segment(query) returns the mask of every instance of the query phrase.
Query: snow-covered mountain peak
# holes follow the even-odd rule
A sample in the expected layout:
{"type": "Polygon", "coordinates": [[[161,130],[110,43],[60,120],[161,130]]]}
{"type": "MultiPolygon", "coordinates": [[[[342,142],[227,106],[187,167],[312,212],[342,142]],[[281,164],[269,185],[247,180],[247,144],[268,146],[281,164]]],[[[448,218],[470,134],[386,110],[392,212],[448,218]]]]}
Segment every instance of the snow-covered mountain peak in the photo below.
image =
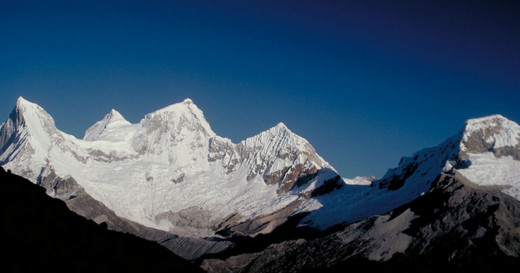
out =
{"type": "Polygon", "coordinates": [[[432,182],[441,172],[459,172],[471,181],[480,185],[499,185],[506,186],[505,192],[520,200],[520,144],[520,126],[514,122],[500,115],[494,115],[481,118],[467,120],[459,133],[449,138],[438,146],[421,150],[415,153],[410,157],[403,157],[397,168],[390,169],[381,180],[374,181],[373,185],[385,190],[398,191],[402,195],[410,195],[409,201],[416,197],[422,192],[428,191],[432,182]]]}
{"type": "Polygon", "coordinates": [[[119,112],[114,109],[112,109],[102,120],[97,122],[92,126],[88,129],[86,131],[83,139],[88,141],[92,141],[97,139],[107,130],[117,127],[128,126],[132,124],[126,120],[119,112]]]}
{"type": "Polygon", "coordinates": [[[146,115],[144,119],[140,121],[143,126],[150,126],[154,127],[161,126],[160,124],[180,130],[184,127],[190,131],[197,130],[208,136],[214,136],[215,134],[206,120],[203,114],[203,111],[196,106],[191,99],[187,98],[182,102],[170,105],[146,115]]]}
{"type": "MultiPolygon", "coordinates": [[[[9,118],[17,130],[22,130],[21,126],[26,130],[28,130],[29,134],[38,139],[46,138],[50,135],[54,134],[56,130],[55,123],[53,119],[43,108],[36,104],[28,101],[22,97],[18,97],[15,108],[9,117],[9,118]]],[[[8,119],[7,123],[11,122],[8,119]]]]}
{"type": "MultiPolygon", "coordinates": [[[[23,117],[31,118],[32,117],[50,116],[43,108],[36,104],[28,101],[22,97],[20,96],[17,100],[15,108],[15,110],[18,114],[18,116],[23,117]]],[[[50,119],[54,122],[52,118],[50,119]]]]}
{"type": "Polygon", "coordinates": [[[203,117],[203,114],[201,110],[195,105],[191,99],[188,98],[183,101],[179,103],[175,103],[162,108],[146,115],[147,116],[166,115],[171,114],[184,115],[188,114],[197,116],[198,117],[203,117]]]}
{"type": "Polygon", "coordinates": [[[42,168],[48,164],[53,156],[53,152],[56,151],[61,154],[66,154],[77,161],[84,162],[84,158],[77,153],[78,148],[73,142],[75,138],[69,135],[63,133],[56,128],[53,118],[41,107],[20,97],[17,101],[13,111],[5,123],[0,126],[0,163],[12,162],[15,157],[17,162],[10,165],[21,174],[32,181],[36,181],[40,173],[42,168]]]}
{"type": "Polygon", "coordinates": [[[262,138],[271,138],[278,137],[276,138],[284,137],[289,138],[294,136],[299,137],[291,131],[286,125],[280,122],[276,126],[272,127],[267,130],[262,132],[256,136],[252,137],[255,138],[259,137],[262,138]]]}
{"type": "Polygon", "coordinates": [[[520,145],[520,126],[516,123],[500,115],[493,115],[486,117],[468,120],[465,125],[462,138],[461,150],[465,152],[474,153],[480,153],[507,147],[514,148],[520,145]]]}
{"type": "Polygon", "coordinates": [[[212,219],[218,220],[236,214],[246,219],[273,212],[291,204],[301,197],[310,198],[316,189],[316,195],[322,195],[342,187],[337,182],[324,182],[339,177],[333,168],[317,154],[313,147],[303,138],[293,133],[282,123],[237,144],[218,136],[212,131],[201,110],[189,99],[168,106],[148,114],[138,124],[131,124],[116,110],[112,110],[87,130],[83,140],[79,140],[56,129],[52,118],[40,107],[21,98],[7,122],[0,126],[0,164],[37,183],[44,180],[51,170],[59,177],[73,177],[89,195],[105,204],[121,216],[149,226],[163,229],[178,228],[176,219],[167,221],[163,218],[193,207],[211,212],[212,219]],[[17,119],[22,126],[15,126],[17,119]]]}
{"type": "Polygon", "coordinates": [[[24,105],[34,105],[34,104],[28,101],[21,96],[17,99],[16,104],[17,109],[18,107],[22,107],[24,105]]]}
{"type": "Polygon", "coordinates": [[[117,111],[114,109],[112,109],[108,115],[111,120],[114,121],[119,121],[123,120],[123,121],[127,122],[125,118],[117,111]]]}
{"type": "Polygon", "coordinates": [[[284,123],[280,122],[274,127],[279,129],[282,130],[288,130],[288,128],[284,123]]]}
{"type": "Polygon", "coordinates": [[[496,115],[485,116],[485,117],[469,119],[465,122],[467,129],[469,129],[472,127],[479,127],[491,125],[502,122],[503,121],[509,121],[508,119],[503,116],[499,114],[494,114],[496,115]]]}

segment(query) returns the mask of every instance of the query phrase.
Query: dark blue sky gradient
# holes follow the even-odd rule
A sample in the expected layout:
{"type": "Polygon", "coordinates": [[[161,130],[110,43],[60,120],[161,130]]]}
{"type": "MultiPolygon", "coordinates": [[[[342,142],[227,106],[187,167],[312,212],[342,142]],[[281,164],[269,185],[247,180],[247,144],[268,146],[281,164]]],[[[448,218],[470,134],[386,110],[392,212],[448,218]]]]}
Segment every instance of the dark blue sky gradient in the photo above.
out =
{"type": "Polygon", "coordinates": [[[436,145],[457,132],[466,119],[499,113],[516,122],[520,122],[520,7],[517,1],[483,1],[475,0],[445,1],[331,1],[51,1],[0,1],[0,115],[8,116],[19,95],[44,107],[54,118],[59,129],[81,138],[85,130],[113,108],[121,112],[129,121],[136,123],[146,114],[189,97],[201,108],[216,133],[237,142],[283,122],[294,132],[309,140],[316,150],[344,176],[369,175],[382,176],[388,168],[396,166],[400,158],[423,148],[436,145]]]}

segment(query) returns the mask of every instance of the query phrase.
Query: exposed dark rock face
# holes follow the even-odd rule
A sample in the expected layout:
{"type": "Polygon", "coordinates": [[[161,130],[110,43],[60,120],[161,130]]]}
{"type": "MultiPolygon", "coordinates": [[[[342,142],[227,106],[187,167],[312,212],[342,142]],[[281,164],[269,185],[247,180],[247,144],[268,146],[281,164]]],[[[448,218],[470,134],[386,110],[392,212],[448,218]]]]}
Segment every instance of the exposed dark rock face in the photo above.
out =
{"type": "Polygon", "coordinates": [[[442,174],[434,181],[431,191],[410,203],[381,216],[374,216],[349,225],[340,231],[324,237],[311,240],[294,240],[272,245],[260,252],[230,257],[224,260],[209,259],[202,262],[202,268],[210,272],[310,272],[328,270],[340,270],[352,265],[363,265],[365,270],[381,268],[392,271],[434,269],[442,270],[447,269],[462,272],[478,272],[512,268],[520,266],[520,201],[501,192],[499,188],[481,187],[472,183],[456,172],[454,175],[442,174]]]}
{"type": "Polygon", "coordinates": [[[177,236],[169,234],[169,236],[164,240],[158,241],[161,245],[165,247],[177,255],[188,260],[195,260],[205,255],[210,255],[220,253],[234,246],[233,243],[226,240],[221,240],[214,238],[205,238],[185,237],[177,236]]]}
{"type": "Polygon", "coordinates": [[[47,192],[47,194],[64,201],[77,197],[80,194],[86,191],[76,182],[74,178],[70,177],[62,178],[56,175],[56,173],[51,168],[49,172],[44,178],[40,174],[39,180],[37,184],[45,188],[47,192]]]}
{"type": "Polygon", "coordinates": [[[447,261],[453,264],[463,266],[497,266],[514,264],[519,266],[520,244],[520,202],[507,194],[502,193],[500,187],[483,187],[475,185],[457,172],[455,175],[440,174],[432,190],[421,198],[411,203],[409,207],[418,217],[412,221],[405,233],[413,238],[409,247],[400,259],[423,258],[428,257],[433,261],[447,261]]]}
{"type": "Polygon", "coordinates": [[[292,189],[298,181],[302,186],[304,183],[304,181],[310,181],[312,178],[309,177],[315,177],[319,170],[315,167],[308,168],[303,164],[297,164],[288,169],[288,170],[284,175],[280,186],[276,193],[284,193],[292,189]]]}
{"type": "Polygon", "coordinates": [[[189,262],[175,255],[163,247],[153,242],[139,238],[133,235],[107,230],[105,225],[99,225],[70,211],[63,201],[49,197],[42,188],[18,176],[8,173],[0,167],[0,181],[4,194],[0,200],[0,212],[2,217],[0,232],[2,247],[5,251],[0,257],[3,272],[33,272],[41,271],[66,272],[201,272],[201,270],[189,262]]]}
{"type": "Polygon", "coordinates": [[[345,184],[344,184],[340,176],[337,176],[333,178],[328,180],[324,181],[323,185],[319,187],[311,192],[311,197],[321,196],[336,190],[343,188],[345,184]]]}
{"type": "Polygon", "coordinates": [[[292,190],[296,184],[300,186],[305,184],[317,176],[319,170],[326,169],[331,170],[330,166],[319,157],[314,149],[306,140],[302,139],[291,132],[282,123],[273,128],[238,144],[233,144],[228,140],[223,139],[219,137],[214,137],[209,140],[209,147],[208,162],[214,162],[218,160],[222,161],[222,166],[228,170],[227,173],[233,172],[236,166],[242,165],[247,162],[250,166],[247,169],[247,181],[250,181],[256,177],[260,176],[267,185],[278,185],[277,193],[282,194],[292,190]]]}
{"type": "MultiPolygon", "coordinates": [[[[403,171],[404,172],[399,175],[394,175],[387,179],[383,180],[379,184],[379,189],[387,188],[392,191],[397,190],[402,187],[407,179],[414,174],[418,167],[418,164],[415,162],[413,162],[404,168],[403,167],[403,171]]],[[[417,161],[417,158],[413,159],[417,161]]]]}
{"type": "MultiPolygon", "coordinates": [[[[253,237],[259,234],[263,234],[270,233],[276,228],[287,221],[289,216],[291,215],[298,206],[302,204],[303,200],[297,200],[286,207],[282,209],[267,215],[259,216],[243,222],[235,222],[230,220],[226,222],[218,229],[219,233],[227,236],[228,237],[234,235],[247,236],[251,236],[253,237]]],[[[237,220],[241,220],[238,217],[237,220]]]]}

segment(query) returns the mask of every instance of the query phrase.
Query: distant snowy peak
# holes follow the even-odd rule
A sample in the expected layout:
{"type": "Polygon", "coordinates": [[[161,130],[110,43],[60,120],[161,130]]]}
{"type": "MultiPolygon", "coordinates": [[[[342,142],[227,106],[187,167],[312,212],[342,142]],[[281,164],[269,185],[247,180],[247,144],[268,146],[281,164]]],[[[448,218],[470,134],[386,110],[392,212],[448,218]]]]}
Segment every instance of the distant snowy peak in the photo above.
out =
{"type": "Polygon", "coordinates": [[[112,109],[110,113],[106,115],[102,120],[97,122],[86,131],[83,139],[89,141],[93,141],[99,136],[107,129],[110,127],[126,125],[132,124],[126,120],[118,111],[112,109]]]}
{"type": "Polygon", "coordinates": [[[509,189],[505,192],[520,200],[520,143],[520,128],[518,124],[499,115],[494,115],[486,117],[468,120],[459,133],[446,140],[438,146],[421,150],[415,153],[410,157],[403,157],[397,168],[390,169],[382,179],[374,181],[374,185],[378,185],[380,189],[398,190],[403,187],[410,189],[414,187],[416,191],[427,191],[431,182],[442,172],[458,171],[475,183],[482,185],[507,185],[509,189]]]}
{"type": "Polygon", "coordinates": [[[247,165],[251,167],[248,172],[248,181],[257,176],[261,176],[265,183],[271,185],[278,184],[278,193],[283,193],[288,191],[296,186],[304,184],[318,175],[318,171],[324,169],[337,173],[332,166],[317,154],[315,150],[308,141],[289,130],[282,122],[275,126],[255,136],[249,138],[239,143],[237,148],[247,165]]]}
{"type": "Polygon", "coordinates": [[[315,165],[318,169],[327,168],[334,170],[325,160],[318,155],[312,145],[305,139],[292,132],[286,125],[280,122],[275,126],[253,137],[247,139],[238,144],[259,152],[262,155],[275,155],[281,158],[292,158],[297,159],[298,155],[304,156],[306,160],[315,165]]]}
{"type": "Polygon", "coordinates": [[[372,184],[373,181],[377,180],[374,176],[364,177],[358,176],[352,179],[343,178],[344,183],[348,185],[368,185],[372,184]]]}
{"type": "Polygon", "coordinates": [[[461,156],[467,159],[467,154],[470,153],[476,154],[486,152],[492,152],[496,157],[505,156],[512,156],[515,160],[520,160],[520,126],[516,123],[500,115],[491,116],[475,119],[471,119],[467,121],[462,134],[461,149],[461,156]]]}

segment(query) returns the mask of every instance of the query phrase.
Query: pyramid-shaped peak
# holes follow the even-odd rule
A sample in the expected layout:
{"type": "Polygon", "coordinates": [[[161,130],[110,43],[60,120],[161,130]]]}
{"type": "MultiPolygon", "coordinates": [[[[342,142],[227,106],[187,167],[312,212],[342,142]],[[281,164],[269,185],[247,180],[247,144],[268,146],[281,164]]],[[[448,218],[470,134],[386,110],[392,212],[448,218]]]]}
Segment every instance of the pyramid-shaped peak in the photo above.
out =
{"type": "Polygon", "coordinates": [[[25,103],[29,103],[28,101],[21,96],[19,97],[18,98],[16,102],[16,105],[25,104],[25,103]]]}
{"type": "Polygon", "coordinates": [[[287,131],[290,132],[290,131],[286,125],[284,123],[280,122],[276,125],[277,126],[272,127],[266,131],[275,131],[279,132],[277,131],[283,132],[287,131]]]}
{"type": "Polygon", "coordinates": [[[31,108],[41,108],[36,104],[29,101],[25,99],[21,96],[17,99],[16,104],[16,108],[20,109],[20,108],[24,109],[31,108]]]}
{"type": "Polygon", "coordinates": [[[119,112],[113,109],[107,114],[106,114],[102,120],[97,122],[92,126],[88,129],[87,129],[83,138],[85,140],[92,141],[98,138],[107,128],[117,126],[115,127],[122,126],[126,126],[132,124],[126,120],[119,112]]]}
{"type": "Polygon", "coordinates": [[[27,100],[20,96],[17,100],[14,110],[11,114],[10,118],[14,119],[22,117],[25,119],[29,118],[30,119],[37,119],[48,120],[48,122],[55,123],[50,116],[43,108],[38,105],[27,100]]]}
{"type": "Polygon", "coordinates": [[[272,127],[267,130],[260,133],[260,135],[264,134],[273,135],[295,135],[290,130],[284,123],[280,122],[276,125],[277,126],[272,127]]]}
{"type": "Polygon", "coordinates": [[[109,118],[112,121],[123,120],[127,121],[126,120],[117,110],[113,109],[112,109],[109,114],[107,114],[105,118],[109,118]]]}
{"type": "Polygon", "coordinates": [[[8,144],[5,141],[15,134],[20,133],[27,134],[28,138],[38,142],[41,147],[49,147],[51,138],[54,137],[57,130],[53,119],[43,108],[36,104],[28,101],[21,96],[16,100],[16,105],[4,124],[0,130],[0,138],[3,138],[1,145],[8,144]]]}
{"type": "Polygon", "coordinates": [[[275,127],[277,128],[284,129],[288,129],[288,128],[283,122],[279,122],[275,127]]]}

